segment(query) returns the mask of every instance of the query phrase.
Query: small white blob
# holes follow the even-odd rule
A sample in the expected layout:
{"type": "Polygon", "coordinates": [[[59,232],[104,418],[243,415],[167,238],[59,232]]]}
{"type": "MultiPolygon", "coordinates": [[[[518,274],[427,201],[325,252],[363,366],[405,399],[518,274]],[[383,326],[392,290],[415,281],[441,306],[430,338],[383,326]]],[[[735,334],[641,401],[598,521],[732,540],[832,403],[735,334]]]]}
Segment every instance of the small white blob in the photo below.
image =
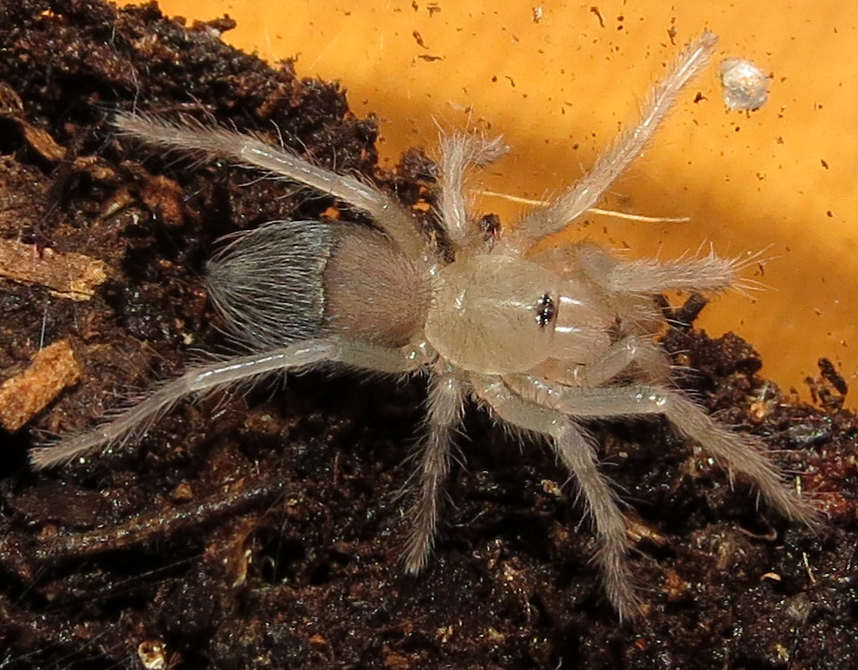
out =
{"type": "Polygon", "coordinates": [[[732,58],[723,61],[720,65],[722,92],[722,97],[725,105],[732,110],[743,110],[752,111],[758,109],[764,105],[768,98],[770,80],[764,71],[748,60],[732,58]]]}

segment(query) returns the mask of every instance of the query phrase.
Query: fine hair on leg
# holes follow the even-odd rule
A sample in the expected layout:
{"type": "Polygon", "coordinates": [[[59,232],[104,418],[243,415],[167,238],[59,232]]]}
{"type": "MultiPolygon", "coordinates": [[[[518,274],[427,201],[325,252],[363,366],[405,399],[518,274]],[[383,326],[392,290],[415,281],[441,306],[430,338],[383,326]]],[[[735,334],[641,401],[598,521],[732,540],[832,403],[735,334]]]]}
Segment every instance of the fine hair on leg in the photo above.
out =
{"type": "Polygon", "coordinates": [[[654,383],[664,382],[669,378],[671,367],[670,362],[661,349],[648,338],[636,335],[625,337],[611,344],[602,355],[589,364],[577,364],[556,360],[550,360],[538,366],[537,373],[562,384],[575,387],[595,387],[605,385],[633,366],[644,379],[654,383]]]}
{"type": "Polygon", "coordinates": [[[578,485],[581,499],[598,535],[599,546],[593,558],[599,567],[609,601],[617,610],[621,618],[635,616],[639,611],[639,600],[633,588],[633,579],[626,560],[627,545],[625,516],[621,511],[618,498],[598,469],[595,450],[589,437],[567,417],[555,410],[526,401],[513,392],[498,378],[479,376],[474,379],[475,389],[479,397],[485,401],[500,419],[518,428],[548,437],[556,453],[578,485]]]}
{"type": "Polygon", "coordinates": [[[470,219],[469,204],[465,191],[465,180],[470,169],[482,167],[496,161],[506,153],[507,148],[499,137],[488,140],[482,137],[462,134],[454,134],[448,137],[442,138],[439,169],[440,173],[439,206],[440,217],[449,236],[455,246],[461,248],[469,245],[478,239],[479,231],[477,225],[470,219]]]}
{"type": "Polygon", "coordinates": [[[735,284],[736,276],[745,267],[745,262],[736,258],[721,258],[712,253],[701,258],[688,260],[682,258],[670,261],[642,260],[618,263],[609,274],[605,283],[611,291],[644,294],[659,294],[671,291],[692,291],[710,293],[726,290],[735,284]]]}
{"type": "Polygon", "coordinates": [[[669,389],[660,386],[642,385],[595,388],[574,388],[523,375],[515,375],[506,379],[515,392],[542,405],[550,407],[573,417],[590,418],[615,418],[642,415],[663,415],[679,433],[697,443],[734,473],[740,473],[750,478],[766,502],[788,518],[813,526],[817,520],[817,513],[805,500],[785,487],[782,476],[765,454],[757,440],[739,435],[718,424],[692,401],[669,389]]]}

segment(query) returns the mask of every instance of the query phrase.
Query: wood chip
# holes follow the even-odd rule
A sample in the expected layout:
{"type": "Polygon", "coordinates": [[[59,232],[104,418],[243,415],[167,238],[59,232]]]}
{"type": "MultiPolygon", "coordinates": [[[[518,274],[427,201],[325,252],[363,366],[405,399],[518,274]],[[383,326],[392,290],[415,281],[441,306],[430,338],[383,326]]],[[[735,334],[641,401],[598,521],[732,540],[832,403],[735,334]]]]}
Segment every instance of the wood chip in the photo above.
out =
{"type": "Polygon", "coordinates": [[[49,161],[56,162],[62,161],[66,154],[65,148],[58,144],[50,134],[45,130],[32,125],[21,119],[17,119],[23,133],[26,142],[44,158],[49,161]]]}
{"type": "Polygon", "coordinates": [[[95,288],[107,279],[107,265],[102,261],[77,253],[62,253],[49,248],[39,249],[34,245],[28,245],[12,240],[0,240],[0,276],[20,283],[44,286],[51,290],[54,295],[78,301],[85,301],[92,298],[95,288]]]}
{"type": "Polygon", "coordinates": [[[18,124],[24,136],[25,141],[44,158],[52,162],[59,162],[65,157],[66,151],[47,131],[30,124],[24,117],[24,106],[18,93],[8,84],[0,81],[0,117],[8,119],[18,124]]]}
{"type": "Polygon", "coordinates": [[[65,388],[77,382],[81,374],[81,367],[74,355],[68,340],[60,340],[43,349],[35,354],[29,367],[21,373],[5,381],[0,387],[0,425],[10,432],[14,432],[24,425],[45,407],[65,388]]]}

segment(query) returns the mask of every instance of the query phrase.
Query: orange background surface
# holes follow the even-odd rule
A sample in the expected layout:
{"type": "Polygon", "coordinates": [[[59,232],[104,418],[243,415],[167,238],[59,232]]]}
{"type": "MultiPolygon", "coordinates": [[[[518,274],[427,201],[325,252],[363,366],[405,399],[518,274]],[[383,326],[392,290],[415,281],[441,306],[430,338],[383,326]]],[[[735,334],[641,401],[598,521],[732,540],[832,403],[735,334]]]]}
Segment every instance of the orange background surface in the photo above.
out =
{"type": "MultiPolygon", "coordinates": [[[[225,34],[226,41],[271,61],[296,58],[298,75],[341,81],[356,115],[378,114],[383,161],[391,165],[406,147],[436,147],[439,129],[476,128],[503,135],[513,151],[482,176],[480,188],[540,199],[573,182],[624,124],[633,123],[645,93],[683,46],[706,27],[721,36],[715,63],[689,88],[655,140],[614,187],[609,207],[636,214],[691,217],[690,223],[638,223],[596,216],[569,234],[593,237],[635,256],[655,254],[665,258],[712,245],[723,256],[763,250],[765,271],[746,273],[768,287],[749,296],[730,291],[708,306],[700,323],[713,335],[733,330],[750,340],[763,355],[765,374],[785,387],[802,387],[805,375],[817,375],[816,358],[829,356],[853,387],[858,379],[858,260],[858,189],[858,3],[848,0],[670,3],[652,1],[526,2],[478,2],[471,0],[310,1],[161,0],[164,13],[208,20],[227,13],[238,21],[238,28],[225,34]],[[728,112],[720,99],[716,62],[727,57],[749,58],[773,76],[768,105],[754,113],[728,112]]],[[[479,208],[512,219],[519,206],[495,197],[480,197],[479,208]]]]}

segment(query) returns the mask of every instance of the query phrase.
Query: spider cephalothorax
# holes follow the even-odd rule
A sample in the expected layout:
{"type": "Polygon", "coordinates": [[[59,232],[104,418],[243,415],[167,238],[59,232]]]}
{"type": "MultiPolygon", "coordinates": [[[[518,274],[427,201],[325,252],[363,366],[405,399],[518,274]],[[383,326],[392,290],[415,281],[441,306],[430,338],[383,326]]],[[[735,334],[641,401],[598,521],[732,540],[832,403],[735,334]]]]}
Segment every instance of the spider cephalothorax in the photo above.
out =
{"type": "Polygon", "coordinates": [[[443,252],[421,235],[409,212],[385,192],[360,180],[326,170],[253,136],[132,114],[117,118],[119,130],[153,145],[217,155],[279,178],[305,184],[371,215],[379,230],[341,222],[277,222],[235,236],[209,266],[208,290],[231,332],[253,353],[193,368],[101,427],[32,452],[34,466],[47,468],[136,435],[180,399],[278,372],[304,370],[329,363],[390,374],[430,373],[428,419],[418,463],[418,486],[405,555],[406,568],[414,573],[424,566],[434,538],[443,483],[448,473],[452,443],[467,398],[474,398],[500,421],[547,440],[577,482],[601,543],[597,556],[609,598],[621,615],[633,612],[636,600],[626,562],[626,522],[610,484],[599,471],[591,437],[578,421],[638,415],[664,415],[679,433],[696,441],[723,465],[750,478],[766,502],[788,518],[811,523],[814,511],[782,483],[780,474],[754,441],[724,428],[667,384],[670,362],[654,340],[665,321],[653,298],[667,291],[719,292],[732,284],[738,263],[712,254],[696,260],[622,262],[600,247],[586,242],[533,254],[536,244],[584,214],[642,149],[684,85],[706,64],[717,39],[707,32],[682,52],[676,65],[652,91],[640,123],[597,160],[594,169],[548,205],[534,210],[498,239],[489,241],[467,209],[463,181],[466,171],[497,159],[505,150],[499,141],[458,135],[442,140],[437,218],[450,243],[443,252]]]}

